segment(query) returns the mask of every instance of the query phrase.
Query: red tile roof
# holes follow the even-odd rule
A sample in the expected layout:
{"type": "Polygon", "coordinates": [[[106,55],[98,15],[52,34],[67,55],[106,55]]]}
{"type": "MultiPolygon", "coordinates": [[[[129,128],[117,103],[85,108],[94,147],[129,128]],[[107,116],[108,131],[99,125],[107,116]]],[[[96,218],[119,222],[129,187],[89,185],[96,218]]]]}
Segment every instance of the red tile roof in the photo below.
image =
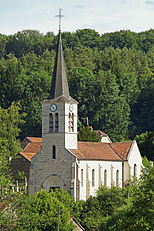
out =
{"type": "Polygon", "coordinates": [[[21,152],[19,153],[29,161],[31,161],[32,157],[36,155],[37,151],[36,153],[27,153],[21,152]]]}
{"type": "MultiPolygon", "coordinates": [[[[78,159],[85,160],[122,160],[121,156],[113,149],[110,143],[94,142],[78,142],[78,149],[76,150],[70,150],[78,159]]],[[[125,144],[123,147],[124,148],[125,144]]]]}
{"type": "Polygon", "coordinates": [[[35,153],[39,151],[42,145],[42,142],[32,142],[30,143],[26,146],[26,147],[23,152],[26,153],[35,153]]]}
{"type": "Polygon", "coordinates": [[[127,158],[127,154],[128,155],[130,149],[133,142],[120,142],[118,143],[110,143],[111,146],[114,151],[124,160],[128,159],[127,158]]]}
{"type": "MultiPolygon", "coordinates": [[[[76,150],[70,150],[78,159],[83,160],[126,160],[128,154],[132,144],[132,142],[109,143],[95,142],[78,142],[78,149],[76,150]]],[[[22,152],[19,153],[27,159],[27,160],[31,161],[31,158],[41,149],[42,143],[42,138],[32,137],[27,137],[30,141],[22,152]]]]}
{"type": "Polygon", "coordinates": [[[20,152],[20,154],[26,158],[27,160],[31,161],[31,158],[35,155],[36,155],[37,152],[41,149],[42,143],[42,138],[34,138],[34,137],[32,138],[28,137],[28,138],[31,142],[27,144],[27,145],[23,151],[24,152],[20,152]],[[34,140],[35,142],[32,141],[34,140]]]}

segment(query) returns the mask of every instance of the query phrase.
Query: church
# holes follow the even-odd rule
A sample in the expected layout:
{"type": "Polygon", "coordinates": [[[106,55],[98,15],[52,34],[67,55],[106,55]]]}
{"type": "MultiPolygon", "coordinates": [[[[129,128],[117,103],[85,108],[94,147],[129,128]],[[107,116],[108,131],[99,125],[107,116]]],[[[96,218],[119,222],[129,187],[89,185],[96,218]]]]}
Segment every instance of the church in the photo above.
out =
{"type": "Polygon", "coordinates": [[[80,200],[86,200],[90,195],[95,196],[98,189],[101,185],[108,187],[117,186],[122,188],[134,176],[140,178],[142,166],[142,160],[136,141],[113,143],[111,141],[107,136],[100,142],[78,142],[77,137],[77,132],[78,102],[70,96],[63,54],[61,34],[61,29],[59,32],[58,41],[53,76],[51,86],[50,96],[42,101],[42,138],[32,137],[27,137],[23,140],[22,145],[23,151],[19,154],[21,158],[17,160],[16,169],[24,171],[28,181],[28,189],[30,194],[31,194],[41,191],[41,189],[49,191],[57,188],[66,190],[71,194],[75,201],[80,200]]]}

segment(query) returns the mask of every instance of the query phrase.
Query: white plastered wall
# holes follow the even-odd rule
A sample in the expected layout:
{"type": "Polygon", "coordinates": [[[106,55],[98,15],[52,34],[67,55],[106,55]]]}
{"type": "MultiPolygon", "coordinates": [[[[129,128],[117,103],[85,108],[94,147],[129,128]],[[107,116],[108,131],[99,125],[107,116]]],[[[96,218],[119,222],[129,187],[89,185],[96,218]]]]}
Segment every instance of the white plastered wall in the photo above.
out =
{"type": "Polygon", "coordinates": [[[130,150],[127,158],[130,169],[130,177],[133,177],[134,175],[134,166],[136,163],[137,168],[136,166],[136,177],[139,178],[141,174],[142,164],[142,158],[137,144],[135,140],[134,140],[130,150]]]}
{"type": "Polygon", "coordinates": [[[69,104],[65,104],[65,148],[70,149],[77,149],[77,104],[71,104],[73,105],[69,104]],[[71,131],[70,133],[69,128],[69,113],[74,115],[74,130],[73,132],[71,131]],[[72,111],[70,111],[70,105],[72,106],[72,111]]]}
{"type": "Polygon", "coordinates": [[[96,196],[96,193],[99,187],[99,180],[101,180],[101,186],[102,185],[104,185],[104,172],[106,169],[107,173],[107,182],[106,186],[109,187],[111,187],[111,177],[113,185],[116,185],[116,171],[119,170],[119,187],[122,187],[122,161],[89,161],[83,160],[78,162],[79,171],[78,172],[78,178],[80,182],[80,200],[86,200],[86,179],[87,181],[86,167],[88,164],[88,177],[90,184],[90,195],[95,196],[96,196]],[[92,172],[93,168],[95,171],[95,183],[93,188],[92,184],[92,172]],[[81,178],[81,169],[83,169],[83,185],[82,187],[81,178]],[[99,175],[100,173],[100,177],[99,175]]]}

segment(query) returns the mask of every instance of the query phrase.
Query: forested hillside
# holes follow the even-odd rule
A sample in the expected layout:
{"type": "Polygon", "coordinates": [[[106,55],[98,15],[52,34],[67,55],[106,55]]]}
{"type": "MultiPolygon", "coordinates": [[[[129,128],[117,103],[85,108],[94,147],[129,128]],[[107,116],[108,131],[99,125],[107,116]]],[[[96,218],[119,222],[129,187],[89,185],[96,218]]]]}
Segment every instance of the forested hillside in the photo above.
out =
{"type": "MultiPolygon", "coordinates": [[[[113,141],[120,141],[132,139],[138,134],[137,138],[141,144],[148,142],[153,146],[154,122],[154,34],[154,30],[138,33],[127,31],[123,31],[112,33],[108,33],[101,35],[95,31],[90,29],[83,29],[73,33],[67,32],[62,33],[62,37],[64,53],[71,96],[79,102],[79,124],[85,125],[87,116],[91,126],[107,133],[113,141]]],[[[50,86],[54,63],[57,40],[57,36],[50,32],[44,35],[34,30],[25,30],[16,34],[8,36],[0,34],[0,106],[5,109],[9,107],[13,101],[21,103],[22,112],[26,112],[26,122],[22,125],[20,138],[22,139],[26,136],[41,136],[41,101],[49,95],[50,86]]],[[[145,154],[152,159],[152,148],[147,151],[144,147],[143,155],[145,154]]]]}

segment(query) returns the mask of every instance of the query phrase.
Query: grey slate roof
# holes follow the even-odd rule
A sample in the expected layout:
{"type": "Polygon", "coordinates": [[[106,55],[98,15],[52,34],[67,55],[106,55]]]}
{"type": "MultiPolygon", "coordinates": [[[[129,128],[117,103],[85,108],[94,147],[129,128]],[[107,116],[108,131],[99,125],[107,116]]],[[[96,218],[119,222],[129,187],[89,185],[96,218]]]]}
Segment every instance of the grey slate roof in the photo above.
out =
{"type": "Polygon", "coordinates": [[[69,98],[69,90],[66,73],[64,59],[63,55],[62,42],[61,37],[61,33],[59,30],[59,35],[57,47],[55,63],[54,67],[54,71],[52,80],[51,87],[50,98],[53,99],[54,99],[60,96],[64,96],[68,98],[69,98]]]}

